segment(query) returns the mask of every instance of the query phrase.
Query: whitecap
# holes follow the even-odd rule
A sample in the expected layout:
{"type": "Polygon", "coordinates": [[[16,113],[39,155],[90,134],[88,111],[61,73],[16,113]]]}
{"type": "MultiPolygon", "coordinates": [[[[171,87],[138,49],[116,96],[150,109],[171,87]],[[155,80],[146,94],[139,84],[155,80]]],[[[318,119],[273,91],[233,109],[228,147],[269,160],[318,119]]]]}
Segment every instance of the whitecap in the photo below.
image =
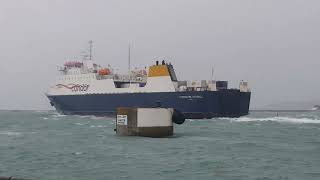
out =
{"type": "Polygon", "coordinates": [[[318,119],[301,118],[285,117],[274,117],[260,118],[246,117],[243,117],[239,118],[234,118],[236,119],[228,118],[222,118],[220,119],[229,120],[233,122],[251,122],[268,121],[278,122],[283,123],[281,122],[288,123],[292,123],[301,124],[305,123],[312,124],[320,124],[320,120],[318,119]]]}
{"type": "Polygon", "coordinates": [[[106,117],[100,116],[90,116],[90,119],[95,120],[102,120],[106,119],[106,117]]]}
{"type": "Polygon", "coordinates": [[[52,117],[57,118],[66,117],[68,115],[57,114],[53,114],[52,117]]]}
{"type": "Polygon", "coordinates": [[[4,135],[13,136],[18,136],[22,134],[19,132],[5,131],[0,131],[0,135],[4,135]]]}
{"type": "Polygon", "coordinates": [[[85,153],[82,152],[75,152],[71,154],[75,155],[81,155],[85,153]]]}
{"type": "Polygon", "coordinates": [[[88,119],[92,116],[80,115],[74,115],[78,118],[84,119],[88,119]]]}

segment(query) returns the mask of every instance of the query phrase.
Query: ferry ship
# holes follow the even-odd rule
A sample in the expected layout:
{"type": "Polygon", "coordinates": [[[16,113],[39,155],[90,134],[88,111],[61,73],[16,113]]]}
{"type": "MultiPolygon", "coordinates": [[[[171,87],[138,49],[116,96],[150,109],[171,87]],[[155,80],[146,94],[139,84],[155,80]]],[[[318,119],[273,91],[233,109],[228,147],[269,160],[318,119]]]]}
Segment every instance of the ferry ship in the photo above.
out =
{"type": "Polygon", "coordinates": [[[173,108],[179,111],[188,119],[202,119],[218,117],[240,117],[248,114],[249,110],[251,92],[247,82],[241,81],[238,88],[228,88],[228,81],[205,80],[195,81],[178,81],[173,65],[162,60],[156,62],[147,69],[140,69],[130,70],[128,74],[116,74],[111,66],[105,67],[95,64],[91,58],[91,47],[90,50],[90,58],[79,61],[67,61],[59,70],[61,74],[56,83],[49,87],[46,93],[51,105],[61,114],[76,115],[115,116],[117,107],[160,107],[173,108]]]}

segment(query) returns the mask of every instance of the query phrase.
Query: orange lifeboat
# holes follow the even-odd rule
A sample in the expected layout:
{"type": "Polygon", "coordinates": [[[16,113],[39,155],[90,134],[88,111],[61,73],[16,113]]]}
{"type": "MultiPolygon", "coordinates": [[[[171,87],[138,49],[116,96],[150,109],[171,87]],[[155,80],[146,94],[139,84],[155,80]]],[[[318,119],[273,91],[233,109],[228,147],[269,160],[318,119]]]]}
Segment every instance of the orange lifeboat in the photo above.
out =
{"type": "Polygon", "coordinates": [[[111,73],[111,71],[107,68],[103,68],[105,69],[102,69],[98,71],[99,75],[110,75],[111,73]]]}

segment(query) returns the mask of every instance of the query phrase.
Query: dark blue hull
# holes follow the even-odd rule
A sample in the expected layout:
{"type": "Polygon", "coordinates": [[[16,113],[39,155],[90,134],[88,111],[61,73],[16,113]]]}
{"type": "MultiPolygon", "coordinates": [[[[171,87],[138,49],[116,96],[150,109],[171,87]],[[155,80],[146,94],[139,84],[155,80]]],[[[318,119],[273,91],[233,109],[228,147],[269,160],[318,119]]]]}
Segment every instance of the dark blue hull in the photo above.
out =
{"type": "Polygon", "coordinates": [[[150,93],[138,93],[116,94],[103,94],[81,95],[70,95],[48,96],[51,103],[57,110],[59,112],[63,114],[89,115],[108,116],[114,116],[117,108],[120,107],[155,107],[161,105],[161,107],[174,108],[183,113],[188,119],[200,119],[218,117],[240,117],[248,114],[251,94],[250,92],[241,92],[238,90],[227,89],[229,90],[213,91],[208,91],[176,92],[150,93]]]}

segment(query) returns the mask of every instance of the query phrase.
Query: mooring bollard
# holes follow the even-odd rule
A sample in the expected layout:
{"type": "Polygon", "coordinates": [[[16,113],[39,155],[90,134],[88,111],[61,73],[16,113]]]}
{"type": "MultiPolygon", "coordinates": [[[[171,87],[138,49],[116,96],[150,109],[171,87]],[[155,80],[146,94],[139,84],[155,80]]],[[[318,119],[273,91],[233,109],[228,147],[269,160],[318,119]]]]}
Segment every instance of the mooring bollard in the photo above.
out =
{"type": "MultiPolygon", "coordinates": [[[[171,108],[118,108],[117,111],[116,129],[116,133],[120,135],[134,136],[157,137],[161,137],[172,136],[174,130],[173,125],[173,121],[172,119],[175,111],[171,108]]],[[[179,124],[184,123],[180,119],[179,124]]]]}

